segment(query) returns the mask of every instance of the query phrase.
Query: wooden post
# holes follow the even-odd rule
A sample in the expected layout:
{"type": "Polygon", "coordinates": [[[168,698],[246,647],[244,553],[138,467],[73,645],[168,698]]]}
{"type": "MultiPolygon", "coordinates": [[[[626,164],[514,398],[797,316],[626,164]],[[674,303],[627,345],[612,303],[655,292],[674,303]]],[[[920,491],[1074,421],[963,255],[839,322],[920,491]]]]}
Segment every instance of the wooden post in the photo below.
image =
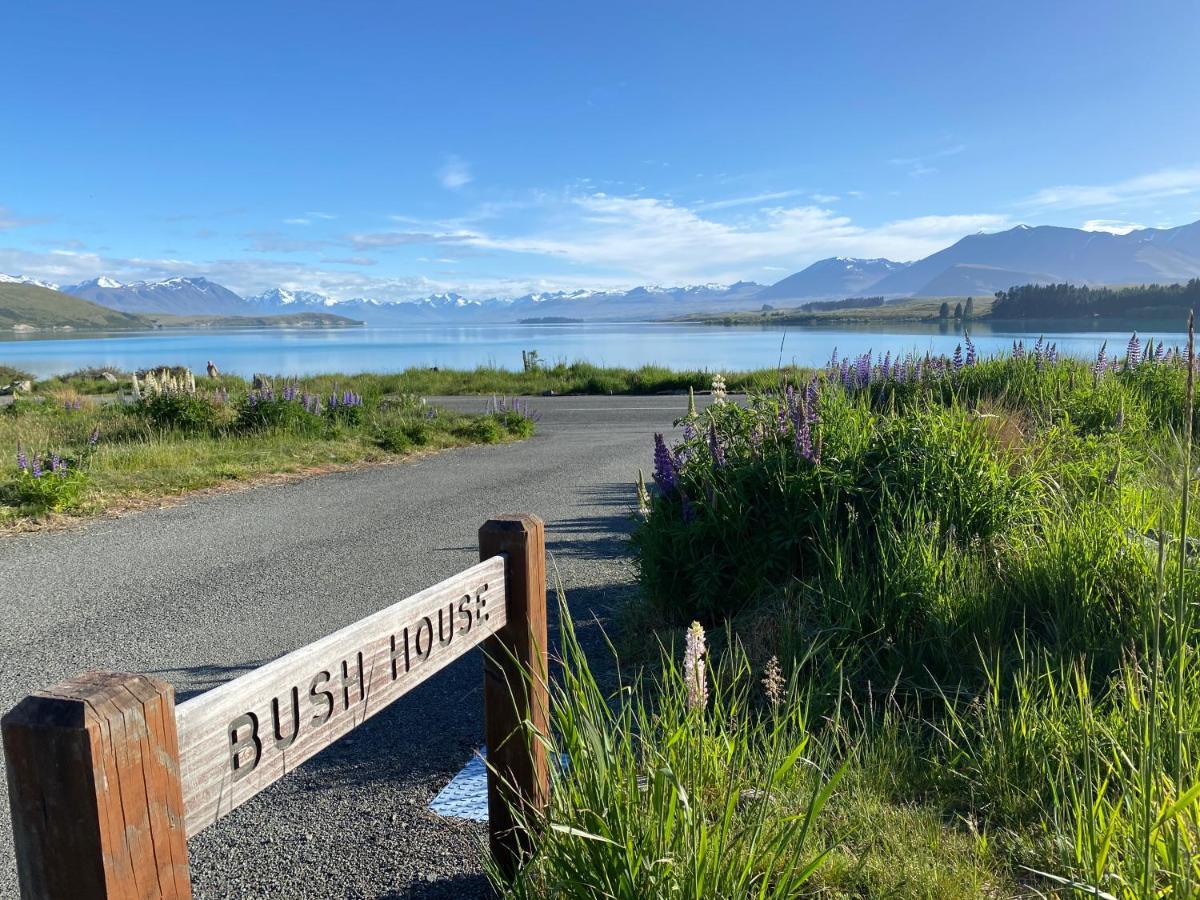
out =
{"type": "Polygon", "coordinates": [[[541,519],[528,513],[491,519],[479,531],[480,560],[503,554],[505,558],[507,624],[485,643],[485,669],[484,690],[488,763],[488,803],[490,848],[494,858],[504,872],[514,874],[526,850],[512,806],[532,817],[544,809],[549,797],[549,769],[546,745],[528,732],[524,723],[530,722],[538,734],[549,734],[548,667],[544,525],[541,519]]]}
{"type": "Polygon", "coordinates": [[[165,682],[147,676],[91,672],[25,697],[1,722],[21,897],[27,900],[189,900],[191,893],[179,772],[173,688],[165,682]]]}

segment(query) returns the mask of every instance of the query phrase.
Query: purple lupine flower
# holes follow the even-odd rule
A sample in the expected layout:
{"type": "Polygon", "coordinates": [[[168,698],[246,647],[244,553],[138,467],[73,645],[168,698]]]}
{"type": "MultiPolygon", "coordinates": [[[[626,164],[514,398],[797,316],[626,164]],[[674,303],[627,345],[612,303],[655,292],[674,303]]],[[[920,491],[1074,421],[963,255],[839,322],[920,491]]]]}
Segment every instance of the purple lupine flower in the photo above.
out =
{"type": "Polygon", "coordinates": [[[653,479],[663,493],[669,493],[677,487],[677,473],[675,459],[670,452],[661,433],[656,433],[654,437],[655,446],[654,453],[654,464],[653,479]]]}
{"type": "Polygon", "coordinates": [[[721,445],[716,428],[715,422],[710,422],[708,437],[709,448],[715,468],[724,466],[726,461],[724,448],[721,445]]]}
{"type": "Polygon", "coordinates": [[[975,365],[977,358],[976,348],[968,334],[964,334],[964,340],[966,347],[965,366],[971,366],[975,365]]]}
{"type": "Polygon", "coordinates": [[[811,430],[808,421],[803,419],[800,423],[795,436],[795,447],[796,451],[801,457],[810,462],[814,461],[813,449],[811,435],[811,430]]]}
{"type": "Polygon", "coordinates": [[[828,366],[829,371],[837,370],[838,366],[837,346],[834,346],[828,366]]]}
{"type": "Polygon", "coordinates": [[[1014,341],[1013,344],[1012,359],[1021,360],[1025,358],[1026,354],[1023,340],[1019,341],[1014,341]]]}
{"type": "Polygon", "coordinates": [[[760,457],[764,436],[762,428],[759,424],[755,424],[752,428],[749,435],[749,442],[752,455],[756,458],[760,457]]]}
{"type": "Polygon", "coordinates": [[[819,395],[817,378],[814,376],[810,380],[806,390],[806,405],[809,422],[815,424],[819,422],[819,395]]]}
{"type": "Polygon", "coordinates": [[[66,473],[66,465],[58,454],[54,453],[51,459],[51,471],[55,474],[65,477],[66,473]]]}
{"type": "Polygon", "coordinates": [[[1039,336],[1039,337],[1033,348],[1033,355],[1036,369],[1040,370],[1044,361],[1044,336],[1039,336]]]}
{"type": "Polygon", "coordinates": [[[881,380],[885,381],[889,380],[891,372],[891,356],[890,350],[886,352],[884,357],[880,364],[880,372],[879,372],[881,380]]]}
{"type": "Polygon", "coordinates": [[[1127,345],[1126,363],[1126,367],[1136,366],[1140,360],[1140,342],[1136,330],[1132,335],[1127,345]]]}
{"type": "Polygon", "coordinates": [[[962,348],[961,344],[956,344],[952,360],[953,371],[957,373],[962,369],[964,363],[963,358],[962,348]]]}
{"type": "Polygon", "coordinates": [[[1046,355],[1047,361],[1051,364],[1056,364],[1058,361],[1058,351],[1056,342],[1052,342],[1048,347],[1046,355]]]}
{"type": "Polygon", "coordinates": [[[27,472],[29,469],[29,463],[27,455],[20,443],[18,442],[16,456],[18,468],[23,472],[27,472]]]}
{"type": "Polygon", "coordinates": [[[1142,364],[1147,364],[1153,361],[1153,351],[1154,349],[1153,340],[1148,341],[1143,349],[1142,358],[1141,360],[1142,364]]]}
{"type": "Polygon", "coordinates": [[[1093,369],[1094,374],[1099,375],[1107,368],[1107,358],[1106,354],[1107,340],[1105,340],[1098,352],[1096,360],[1093,369]]]}
{"type": "Polygon", "coordinates": [[[1154,353],[1154,358],[1156,362],[1161,362],[1164,358],[1164,348],[1163,343],[1160,339],[1154,353]]]}
{"type": "Polygon", "coordinates": [[[42,466],[39,454],[35,453],[32,459],[30,469],[30,474],[35,478],[40,478],[43,473],[42,466]]]}
{"type": "Polygon", "coordinates": [[[98,424],[93,429],[88,439],[88,447],[95,447],[98,442],[100,435],[100,429],[98,424]]]}
{"type": "Polygon", "coordinates": [[[690,420],[684,424],[683,431],[683,438],[686,443],[689,443],[695,440],[697,433],[693,424],[690,420]]]}
{"type": "Polygon", "coordinates": [[[840,365],[840,379],[844,388],[848,389],[852,386],[850,373],[849,362],[848,358],[843,358],[840,365]]]}
{"type": "Polygon", "coordinates": [[[857,366],[857,372],[859,387],[865,387],[869,385],[871,378],[871,360],[872,352],[869,351],[859,359],[857,366]]]}

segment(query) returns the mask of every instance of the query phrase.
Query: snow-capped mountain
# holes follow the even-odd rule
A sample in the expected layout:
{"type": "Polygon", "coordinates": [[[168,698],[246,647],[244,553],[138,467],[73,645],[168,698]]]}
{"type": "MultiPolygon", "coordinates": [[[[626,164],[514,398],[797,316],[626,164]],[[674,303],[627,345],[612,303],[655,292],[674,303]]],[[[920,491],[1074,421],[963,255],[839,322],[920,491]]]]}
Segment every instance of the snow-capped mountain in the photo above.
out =
{"type": "Polygon", "coordinates": [[[824,298],[837,299],[869,290],[881,279],[909,265],[882,258],[862,259],[843,257],[825,258],[759,292],[758,299],[769,302],[799,299],[811,299],[824,298]]]}
{"type": "Polygon", "coordinates": [[[58,290],[58,285],[53,283],[35,279],[27,276],[17,276],[0,273],[0,283],[13,284],[26,284],[45,288],[53,290],[58,290]]]}
{"type": "Polygon", "coordinates": [[[330,299],[324,295],[314,292],[281,288],[274,288],[260,294],[246,297],[245,301],[251,305],[262,310],[275,310],[318,309],[333,305],[337,302],[330,299]]]}
{"type": "Polygon", "coordinates": [[[62,291],[122,312],[188,315],[251,315],[260,314],[258,310],[232,291],[203,277],[179,277],[158,281],[141,281],[125,284],[105,276],[62,287],[62,291]]]}
{"type": "Polygon", "coordinates": [[[581,289],[570,291],[534,292],[515,298],[469,298],[454,292],[437,293],[416,300],[386,301],[370,298],[334,300],[318,293],[276,288],[248,298],[246,302],[260,314],[295,312],[305,310],[325,310],[365,321],[370,325],[389,326],[458,323],[474,324],[513,322],[529,318],[613,319],[630,318],[642,320],[664,318],[695,312],[713,311],[734,308],[763,288],[749,281],[727,286],[714,284],[667,288],[655,286],[640,287],[627,291],[600,291],[581,289]]]}

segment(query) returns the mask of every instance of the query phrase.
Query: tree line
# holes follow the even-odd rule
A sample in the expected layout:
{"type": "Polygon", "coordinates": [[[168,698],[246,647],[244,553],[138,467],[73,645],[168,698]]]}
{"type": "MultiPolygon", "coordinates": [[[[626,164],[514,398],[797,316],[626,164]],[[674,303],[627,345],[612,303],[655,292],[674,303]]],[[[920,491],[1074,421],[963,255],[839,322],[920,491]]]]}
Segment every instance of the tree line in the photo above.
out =
{"type": "Polygon", "coordinates": [[[1042,285],[1028,284],[997,292],[991,313],[992,318],[1060,318],[1106,316],[1125,316],[1156,311],[1170,313],[1200,307],[1200,277],[1181,284],[1154,284],[1118,288],[1078,286],[1066,283],[1042,285]]]}

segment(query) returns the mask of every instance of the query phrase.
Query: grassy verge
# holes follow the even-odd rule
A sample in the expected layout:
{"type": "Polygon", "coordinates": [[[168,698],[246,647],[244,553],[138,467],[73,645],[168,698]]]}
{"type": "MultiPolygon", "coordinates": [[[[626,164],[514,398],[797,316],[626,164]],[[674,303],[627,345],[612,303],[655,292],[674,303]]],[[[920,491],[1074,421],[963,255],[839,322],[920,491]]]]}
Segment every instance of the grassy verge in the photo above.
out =
{"type": "Polygon", "coordinates": [[[720,404],[688,420],[680,445],[656,444],[653,494],[646,494],[633,546],[643,597],[630,614],[638,633],[656,627],[669,645],[640,678],[602,689],[568,641],[551,736],[570,757],[527,866],[509,892],[517,896],[822,896],[981,897],[1044,895],[1129,898],[1194,896],[1200,883],[1200,592],[1191,450],[1194,409],[1191,366],[1132,344],[1121,360],[1063,361],[1043,345],[1010,359],[849,360],[792,391],[757,395],[746,405],[720,404]],[[782,859],[777,842],[785,832],[795,853],[782,859]],[[696,651],[705,628],[716,650],[696,651]],[[694,622],[682,647],[676,629],[694,622]]]}
{"type": "MultiPolygon", "coordinates": [[[[323,374],[294,380],[301,390],[324,394],[334,389],[349,389],[365,396],[381,397],[411,394],[430,396],[465,395],[631,394],[684,393],[689,389],[709,390],[715,373],[707,370],[679,371],[651,364],[637,368],[602,367],[583,362],[543,366],[530,371],[511,371],[490,366],[469,370],[414,368],[391,374],[323,374]]],[[[129,389],[130,373],[116,373],[115,380],[106,380],[99,370],[84,370],[37,382],[35,392],[51,395],[72,392],[81,395],[103,395],[129,389]]],[[[780,383],[781,377],[798,378],[803,370],[786,367],[724,374],[730,391],[761,390],[780,383]]],[[[245,379],[222,375],[218,385],[242,392],[250,387],[245,379]]],[[[282,376],[272,380],[281,384],[288,380],[282,376]]]]}
{"type": "Polygon", "coordinates": [[[185,378],[158,391],[146,386],[136,403],[106,402],[80,397],[67,388],[20,400],[0,410],[0,446],[9,448],[0,464],[0,526],[14,526],[58,515],[80,516],[237,481],[395,459],[414,453],[457,446],[515,440],[531,435],[535,424],[527,408],[506,407],[471,415],[433,407],[412,396],[388,399],[361,395],[349,389],[317,395],[288,384],[277,391],[253,391],[241,387],[192,390],[185,378]]]}

